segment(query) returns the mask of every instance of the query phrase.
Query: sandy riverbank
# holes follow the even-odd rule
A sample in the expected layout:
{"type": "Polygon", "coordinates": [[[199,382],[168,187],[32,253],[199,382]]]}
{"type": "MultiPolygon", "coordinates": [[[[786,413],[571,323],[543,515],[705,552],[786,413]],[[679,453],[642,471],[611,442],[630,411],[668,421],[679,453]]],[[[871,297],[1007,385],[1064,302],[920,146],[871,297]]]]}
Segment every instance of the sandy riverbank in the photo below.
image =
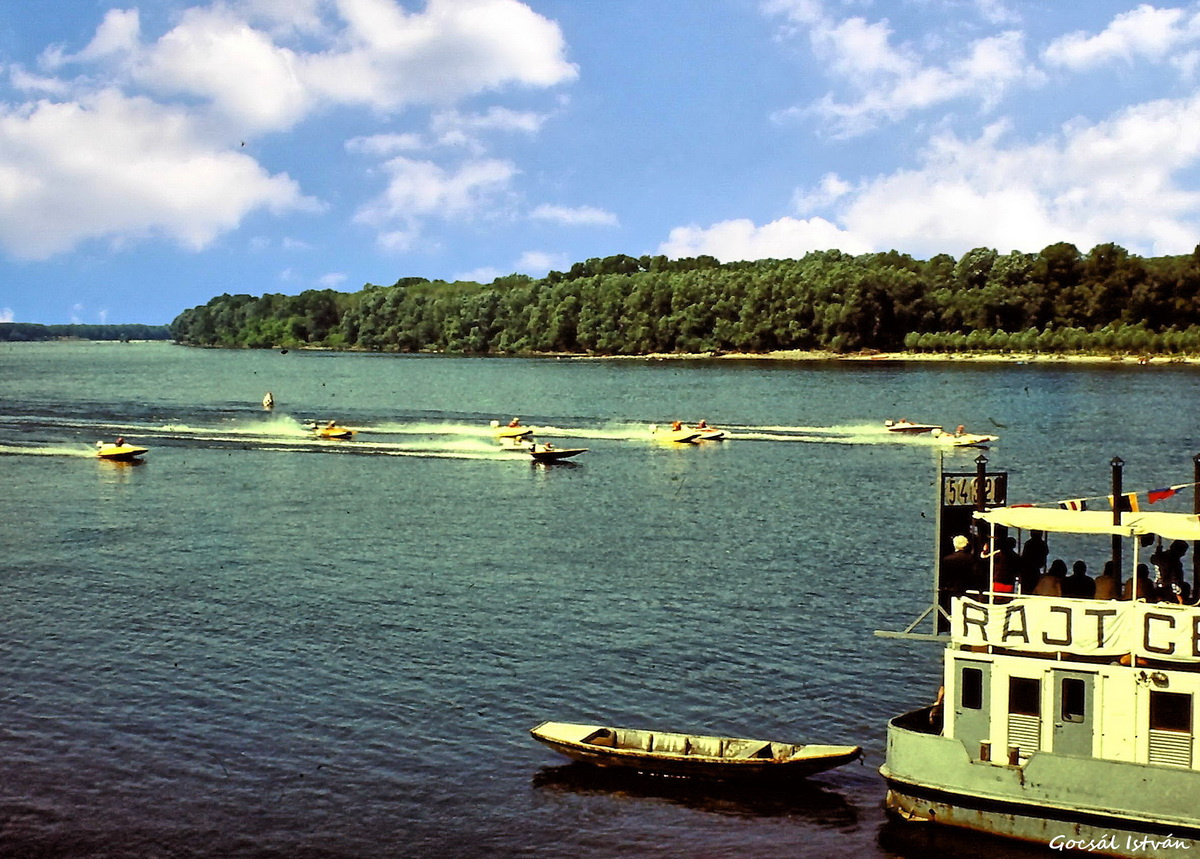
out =
{"type": "Polygon", "coordinates": [[[956,353],[880,352],[843,354],[822,351],[782,350],[765,353],[659,353],[637,356],[571,356],[583,360],[762,360],[868,362],[941,362],[1022,364],[1049,363],[1156,365],[1167,364],[1200,364],[1200,357],[1172,355],[1156,356],[1025,353],[956,353]]]}

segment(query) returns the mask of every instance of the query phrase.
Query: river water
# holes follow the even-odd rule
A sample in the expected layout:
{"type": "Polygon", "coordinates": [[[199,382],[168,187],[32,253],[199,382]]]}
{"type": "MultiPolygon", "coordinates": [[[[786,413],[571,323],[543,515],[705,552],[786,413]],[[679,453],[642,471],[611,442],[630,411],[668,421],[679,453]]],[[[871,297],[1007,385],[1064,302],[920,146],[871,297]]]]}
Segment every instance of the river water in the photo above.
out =
{"type": "MultiPolygon", "coordinates": [[[[612,361],[489,359],[190,349],[162,343],[0,344],[0,471],[10,499],[0,524],[0,856],[540,857],[1022,856],[1029,851],[981,839],[931,836],[885,822],[880,806],[886,719],[932,700],[938,685],[938,647],[875,637],[874,630],[903,628],[927,606],[939,446],[883,432],[884,418],[928,420],[1001,435],[985,455],[1010,477],[1010,501],[1041,502],[1106,494],[1112,456],[1123,457],[1127,491],[1191,482],[1200,440],[1199,371],[1186,366],[612,361]],[[544,719],[865,747],[866,761],[815,777],[805,786],[764,791],[597,777],[532,741],[527,731],[544,719]],[[570,464],[545,467],[498,446],[488,424],[517,415],[555,445],[589,448],[570,464]],[[703,419],[732,432],[728,442],[678,446],[654,440],[648,425],[703,419]],[[150,449],[141,466],[98,461],[93,443],[120,435],[150,449]],[[360,431],[350,442],[315,440],[303,423],[335,419],[360,431]]],[[[974,471],[978,449],[944,453],[945,470],[974,471]]],[[[1165,506],[1191,504],[1190,488],[1165,506]]]]}

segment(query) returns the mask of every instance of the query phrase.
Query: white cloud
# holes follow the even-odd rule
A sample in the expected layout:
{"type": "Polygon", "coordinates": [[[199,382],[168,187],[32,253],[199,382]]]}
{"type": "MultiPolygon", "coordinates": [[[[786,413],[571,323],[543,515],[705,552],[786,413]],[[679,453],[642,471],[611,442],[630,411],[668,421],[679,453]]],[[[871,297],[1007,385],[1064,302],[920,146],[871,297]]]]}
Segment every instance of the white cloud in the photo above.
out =
{"type": "Polygon", "coordinates": [[[330,272],[318,278],[317,284],[322,288],[336,288],[342,284],[347,280],[347,275],[342,272],[330,272]]]}
{"type": "Polygon", "coordinates": [[[793,197],[793,204],[798,214],[804,215],[826,207],[848,194],[854,188],[849,182],[832,173],[827,173],[821,180],[817,188],[812,190],[798,190],[793,197]]]}
{"type": "MultiPolygon", "coordinates": [[[[253,136],[288,130],[322,109],[359,106],[386,115],[417,104],[445,106],[457,99],[513,87],[540,88],[571,81],[579,72],[565,57],[565,42],[558,25],[517,0],[427,0],[420,11],[410,12],[394,0],[215,0],[183,9],[164,33],[148,33],[136,8],[110,10],[81,51],[52,46],[39,57],[40,75],[13,64],[7,74],[16,90],[44,96],[44,100],[0,105],[0,244],[16,257],[41,258],[69,250],[83,240],[107,238],[118,244],[149,236],[167,236],[191,248],[203,248],[255,209],[283,212],[317,207],[286,174],[269,175],[243,146],[253,136]]],[[[431,133],[441,144],[470,145],[473,159],[454,169],[399,158],[381,166],[390,184],[381,196],[359,210],[359,220],[380,224],[383,244],[402,246],[418,233],[420,216],[468,217],[492,191],[505,188],[517,169],[507,162],[483,158],[480,135],[499,131],[538,132],[545,115],[495,107],[472,114],[445,109],[436,114],[431,133]]],[[[347,143],[347,150],[384,158],[425,146],[419,134],[361,136],[347,143]]]]}
{"type": "Polygon", "coordinates": [[[813,190],[801,189],[794,198],[806,213],[821,209],[823,216],[802,220],[786,217],[760,227],[747,220],[726,221],[704,228],[693,226],[674,228],[659,251],[674,257],[710,254],[722,260],[799,256],[810,250],[837,248],[852,253],[895,248],[924,257],[944,252],[957,256],[974,247],[1034,252],[1059,241],[1072,242],[1084,252],[1101,243],[1114,242],[1137,254],[1157,256],[1192,252],[1200,236],[1200,192],[1188,188],[1186,176],[1200,167],[1200,94],[1187,99],[1161,100],[1127,108],[1100,123],[1075,122],[1056,135],[1031,142],[1011,141],[1009,125],[998,122],[970,140],[948,133],[933,138],[915,166],[853,184],[830,173],[813,190]]]}
{"type": "MultiPolygon", "coordinates": [[[[806,30],[813,54],[837,88],[806,107],[794,107],[775,112],[776,120],[812,116],[824,120],[834,136],[853,136],[869,131],[881,121],[897,122],[910,114],[958,100],[975,100],[983,110],[990,110],[1015,86],[1037,86],[1045,77],[1026,57],[1023,32],[1010,30],[966,42],[957,54],[939,62],[929,60],[916,46],[908,43],[895,44],[895,33],[886,19],[871,23],[861,16],[840,20],[829,14],[817,0],[774,0],[763,7],[768,14],[783,15],[790,24],[784,35],[806,30]]],[[[996,21],[1001,18],[990,5],[980,9],[996,21]]],[[[933,43],[959,42],[936,38],[933,43]]]]}
{"type": "Polygon", "coordinates": [[[728,220],[703,229],[695,225],[671,229],[668,240],[659,246],[658,252],[673,258],[710,255],[723,262],[772,258],[792,258],[802,256],[809,251],[836,248],[852,253],[864,253],[871,247],[860,237],[841,229],[823,218],[799,219],[784,217],[762,226],[757,226],[747,219],[728,220]]]}
{"type": "Polygon", "coordinates": [[[422,219],[436,217],[451,221],[469,221],[489,210],[507,195],[518,171],[511,162],[495,159],[468,160],[451,171],[433,162],[396,157],[381,166],[389,178],[386,190],[358,210],[354,220],[380,229],[379,245],[393,251],[409,250],[420,232],[422,219]]]}
{"type": "Polygon", "coordinates": [[[564,254],[539,251],[525,251],[516,263],[516,271],[536,277],[542,277],[553,269],[566,269],[569,263],[568,257],[564,254]]]}
{"type": "Polygon", "coordinates": [[[0,308],[0,323],[11,323],[15,321],[14,317],[14,313],[12,309],[7,307],[0,308]]]}
{"type": "Polygon", "coordinates": [[[1145,3],[1130,11],[1118,14],[1104,30],[1094,36],[1078,31],[1056,39],[1042,53],[1046,63],[1078,71],[1086,70],[1111,61],[1131,63],[1136,59],[1143,58],[1153,61],[1163,61],[1181,46],[1196,43],[1200,38],[1200,13],[1189,14],[1180,8],[1159,9],[1145,3]]]}
{"type": "Polygon", "coordinates": [[[0,108],[0,245],[18,258],[39,259],[68,250],[83,240],[105,238],[118,242],[161,234],[192,250],[206,247],[220,234],[236,227],[248,213],[262,207],[276,213],[315,208],[315,202],[302,196],[296,183],[284,174],[270,176],[252,158],[235,151],[222,151],[206,144],[187,112],[108,90],[80,103],[39,102],[19,107],[0,108]]]}
{"type": "Polygon", "coordinates": [[[569,207],[544,204],[536,207],[530,214],[531,219],[549,221],[570,226],[618,226],[618,219],[616,215],[601,209],[589,206],[569,207]]]}
{"type": "Polygon", "coordinates": [[[226,6],[187,9],[176,27],[138,53],[131,65],[132,78],[137,84],[163,97],[182,96],[200,98],[211,104],[215,114],[225,118],[242,136],[289,128],[314,108],[315,95],[312,86],[303,79],[303,58],[292,50],[274,44],[269,34],[255,29],[226,6]]]}
{"type": "Polygon", "coordinates": [[[422,13],[408,14],[391,0],[340,0],[338,9],[347,26],[338,35],[337,50],[306,56],[303,75],[308,84],[326,100],[344,104],[363,104],[386,112],[412,104],[445,102],[510,85],[547,87],[575,79],[578,69],[564,59],[565,43],[557,24],[538,15],[517,0],[430,0],[422,13]]]}
{"type": "Polygon", "coordinates": [[[478,139],[481,133],[498,131],[505,132],[520,132],[532,135],[537,133],[548,118],[546,114],[524,111],[516,111],[501,107],[493,107],[481,114],[464,114],[457,111],[443,111],[436,114],[431,121],[431,132],[441,145],[479,147],[478,139]]]}
{"type": "Polygon", "coordinates": [[[322,20],[320,6],[311,0],[297,5],[297,14],[289,20],[283,0],[255,0],[237,5],[220,2],[185,9],[173,28],[155,40],[144,39],[137,10],[110,10],[88,46],[71,56],[56,47],[43,52],[42,66],[58,70],[70,65],[96,65],[113,76],[113,83],[135,85],[160,97],[198,99],[244,135],[286,129],[325,105],[358,105],[389,113],[416,104],[436,104],[509,86],[547,87],[575,79],[578,69],[564,58],[565,44],[558,26],[516,0],[429,0],[422,12],[408,13],[393,0],[339,0],[330,7],[337,14],[322,20]],[[294,42],[307,48],[288,47],[287,40],[301,34],[294,42]]]}
{"type": "Polygon", "coordinates": [[[346,150],[353,153],[378,156],[382,157],[401,152],[418,150],[425,147],[420,135],[412,133],[401,133],[397,134],[384,134],[356,137],[346,141],[345,146],[346,150]]]}
{"type": "Polygon", "coordinates": [[[484,284],[490,283],[498,277],[502,276],[501,270],[488,266],[461,273],[455,275],[455,280],[462,281],[469,281],[484,284]]]}
{"type": "Polygon", "coordinates": [[[960,253],[977,245],[1034,252],[1056,241],[1071,241],[1084,250],[1111,240],[1137,253],[1156,255],[1184,253],[1195,248],[1199,225],[1200,194],[1181,188],[1175,176],[1200,164],[1200,96],[1179,101],[1159,101],[1130,107],[1102,123],[1070,126],[1056,139],[1004,146],[1004,126],[996,126],[977,139],[965,141],[951,135],[933,141],[919,169],[903,171],[865,183],[841,213],[840,222],[853,233],[866,237],[875,247],[896,246],[911,251],[960,253]]]}

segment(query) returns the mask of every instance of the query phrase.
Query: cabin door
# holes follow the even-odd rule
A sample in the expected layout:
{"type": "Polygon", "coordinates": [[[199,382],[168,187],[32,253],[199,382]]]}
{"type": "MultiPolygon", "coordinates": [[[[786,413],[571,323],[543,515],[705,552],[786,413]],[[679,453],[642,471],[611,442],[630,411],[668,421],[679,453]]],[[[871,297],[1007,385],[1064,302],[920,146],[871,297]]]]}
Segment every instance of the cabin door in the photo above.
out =
{"type": "Polygon", "coordinates": [[[1094,698],[1096,675],[1084,672],[1053,670],[1051,674],[1053,681],[1053,722],[1052,751],[1059,754],[1091,757],[1094,753],[1095,715],[1094,698]]]}
{"type": "Polygon", "coordinates": [[[990,742],[991,728],[990,699],[990,683],[991,663],[962,660],[955,660],[955,669],[957,673],[954,700],[954,736],[961,741],[971,757],[977,760],[981,757],[980,749],[983,742],[990,742]]]}

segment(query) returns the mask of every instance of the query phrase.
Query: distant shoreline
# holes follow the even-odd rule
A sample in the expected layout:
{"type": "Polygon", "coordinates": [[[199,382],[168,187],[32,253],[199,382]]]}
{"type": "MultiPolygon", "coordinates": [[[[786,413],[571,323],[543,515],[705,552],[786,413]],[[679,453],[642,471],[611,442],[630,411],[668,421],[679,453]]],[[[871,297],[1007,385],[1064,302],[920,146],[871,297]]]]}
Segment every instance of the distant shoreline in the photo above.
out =
{"type": "Polygon", "coordinates": [[[898,352],[878,352],[846,354],[809,350],[780,350],[762,353],[731,352],[727,353],[659,353],[640,355],[578,355],[562,356],[582,360],[766,360],[809,362],[884,362],[1046,364],[1122,364],[1133,365],[1200,364],[1200,356],[1168,355],[1103,355],[1081,354],[964,352],[958,353],[898,352]]]}

